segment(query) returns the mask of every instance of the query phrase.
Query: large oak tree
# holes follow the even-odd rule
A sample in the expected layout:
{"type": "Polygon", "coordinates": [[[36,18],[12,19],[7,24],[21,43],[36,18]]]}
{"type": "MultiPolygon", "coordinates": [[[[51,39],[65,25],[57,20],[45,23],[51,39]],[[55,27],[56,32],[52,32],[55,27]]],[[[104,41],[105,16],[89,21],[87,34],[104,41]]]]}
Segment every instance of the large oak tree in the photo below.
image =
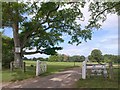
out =
{"type": "Polygon", "coordinates": [[[2,23],[4,28],[7,27],[11,27],[13,30],[14,47],[20,47],[21,51],[20,53],[14,52],[14,58],[20,67],[22,66],[22,62],[21,57],[24,55],[39,53],[41,54],[43,53],[47,54],[52,55],[56,53],[56,49],[57,50],[63,49],[61,47],[57,47],[60,43],[64,41],[62,37],[63,34],[65,33],[71,36],[71,40],[67,42],[71,44],[75,42],[78,46],[80,44],[82,40],[84,40],[91,39],[92,33],[92,29],[95,28],[100,28],[100,24],[99,22],[100,20],[104,21],[106,19],[106,15],[109,13],[116,13],[116,11],[119,16],[120,12],[120,2],[103,2],[97,3],[99,2],[94,2],[89,4],[89,12],[91,12],[91,15],[88,24],[83,28],[81,28],[81,24],[77,23],[76,19],[83,20],[82,18],[84,17],[82,11],[81,13],[81,8],[84,8],[85,2],[43,2],[39,3],[35,2],[34,3],[26,2],[28,3],[18,2],[20,3],[14,2],[3,2],[2,5],[2,23]],[[26,49],[33,49],[33,48],[37,50],[33,52],[26,52],[26,49]]]}

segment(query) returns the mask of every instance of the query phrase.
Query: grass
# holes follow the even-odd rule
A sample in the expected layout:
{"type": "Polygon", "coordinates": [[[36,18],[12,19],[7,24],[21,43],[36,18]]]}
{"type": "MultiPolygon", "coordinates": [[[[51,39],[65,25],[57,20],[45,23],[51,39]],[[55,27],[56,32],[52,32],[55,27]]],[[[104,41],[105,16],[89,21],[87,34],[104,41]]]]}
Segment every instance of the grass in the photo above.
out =
{"type": "Polygon", "coordinates": [[[15,70],[11,72],[10,70],[3,70],[2,73],[2,81],[5,82],[14,81],[19,80],[23,80],[29,78],[35,77],[35,68],[33,67],[28,67],[27,65],[26,69],[28,70],[24,73],[22,70],[18,69],[15,69],[15,70]]]}
{"type": "Polygon", "coordinates": [[[76,83],[76,87],[81,88],[118,88],[118,84],[119,86],[118,81],[119,79],[120,81],[120,71],[117,66],[116,68],[115,66],[114,71],[114,79],[110,79],[108,78],[106,79],[102,77],[104,76],[94,76],[84,79],[86,80],[81,79],[76,83]]]}
{"type": "MultiPolygon", "coordinates": [[[[47,62],[48,68],[47,67],[47,72],[42,75],[43,76],[49,75],[55,73],[65,70],[69,68],[73,68],[74,66],[74,62],[47,62]]],[[[76,62],[75,66],[80,66],[82,64],[80,63],[76,62]]]]}
{"type": "MultiPolygon", "coordinates": [[[[5,82],[14,81],[19,80],[23,80],[28,78],[32,78],[35,77],[35,70],[36,62],[34,61],[25,61],[26,63],[26,71],[25,74],[22,70],[18,69],[14,70],[16,71],[11,72],[11,71],[7,69],[8,70],[4,69],[3,68],[2,75],[2,81],[5,82]],[[34,67],[31,67],[31,65],[34,65],[34,67]]],[[[60,72],[61,71],[69,68],[73,68],[74,66],[74,62],[47,62],[47,72],[43,74],[40,75],[43,76],[44,76],[56,73],[56,72],[60,72]]],[[[78,62],[77,63],[76,61],[75,66],[79,66],[82,64],[78,62]]]]}

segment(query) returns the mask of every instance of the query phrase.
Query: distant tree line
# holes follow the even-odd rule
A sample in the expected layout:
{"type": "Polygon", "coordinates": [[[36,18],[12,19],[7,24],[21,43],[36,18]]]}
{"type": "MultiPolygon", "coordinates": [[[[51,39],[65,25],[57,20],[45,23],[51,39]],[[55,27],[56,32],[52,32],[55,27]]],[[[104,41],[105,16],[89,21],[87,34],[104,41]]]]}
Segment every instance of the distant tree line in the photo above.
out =
{"type": "Polygon", "coordinates": [[[97,61],[98,63],[103,62],[107,62],[105,63],[111,62],[116,63],[120,63],[120,56],[119,55],[115,55],[109,54],[102,55],[102,52],[100,50],[96,49],[95,49],[90,53],[92,54],[88,56],[88,59],[93,62],[96,62],[97,61]]]}
{"type": "Polygon", "coordinates": [[[41,58],[43,57],[35,58],[36,57],[28,59],[27,57],[23,57],[24,60],[31,60],[35,61],[38,60],[43,61],[56,62],[83,62],[85,60],[85,56],[73,55],[75,56],[70,56],[63,54],[60,54],[56,55],[52,55],[48,57],[50,58],[41,58]]]}
{"type": "Polygon", "coordinates": [[[51,55],[48,59],[48,61],[55,62],[83,62],[85,60],[85,56],[73,55],[75,56],[70,56],[63,54],[60,54],[56,55],[51,55]]]}
{"type": "Polygon", "coordinates": [[[21,59],[26,60],[37,61],[38,60],[43,61],[47,61],[47,58],[38,57],[37,59],[36,57],[30,58],[24,57],[21,59]]]}

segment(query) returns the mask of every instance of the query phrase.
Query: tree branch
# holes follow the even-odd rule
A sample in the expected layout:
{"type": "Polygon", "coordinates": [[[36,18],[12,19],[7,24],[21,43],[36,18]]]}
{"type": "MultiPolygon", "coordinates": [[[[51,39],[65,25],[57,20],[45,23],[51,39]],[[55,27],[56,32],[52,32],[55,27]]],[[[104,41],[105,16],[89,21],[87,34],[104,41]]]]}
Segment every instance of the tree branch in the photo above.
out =
{"type": "Polygon", "coordinates": [[[95,24],[95,20],[96,21],[98,16],[104,13],[106,10],[113,9],[115,6],[120,5],[120,3],[117,3],[112,6],[105,9],[96,15],[93,22],[90,23],[87,27],[87,28],[93,24],[94,22],[95,24]]]}
{"type": "Polygon", "coordinates": [[[46,23],[51,13],[55,11],[59,8],[59,4],[56,8],[48,12],[48,14],[46,16],[46,20],[41,23],[42,24],[46,23]]]}
{"type": "MultiPolygon", "coordinates": [[[[31,36],[33,32],[38,30],[39,26],[47,22],[48,19],[51,13],[55,11],[59,8],[59,4],[56,8],[48,12],[47,17],[46,15],[46,20],[40,23],[37,23],[36,27],[38,27],[36,29],[32,30],[31,31],[26,33],[23,40],[23,44],[22,47],[24,47],[25,43],[28,41],[29,37],[30,36],[31,36]]],[[[43,30],[47,30],[51,27],[49,27],[43,30]]]]}
{"type": "Polygon", "coordinates": [[[37,51],[33,52],[23,52],[24,55],[36,54],[37,53],[43,54],[45,52],[40,51],[37,51]]]}

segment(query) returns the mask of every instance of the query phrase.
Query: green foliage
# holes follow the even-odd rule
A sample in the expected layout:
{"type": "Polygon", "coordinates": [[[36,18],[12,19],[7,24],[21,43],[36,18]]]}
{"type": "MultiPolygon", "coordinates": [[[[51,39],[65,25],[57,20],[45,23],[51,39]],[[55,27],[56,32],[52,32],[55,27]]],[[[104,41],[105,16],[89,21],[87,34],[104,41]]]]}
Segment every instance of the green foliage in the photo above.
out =
{"type": "Polygon", "coordinates": [[[94,61],[91,56],[90,54],[88,57],[88,58],[90,61],[94,61]]]}
{"type": "Polygon", "coordinates": [[[120,56],[119,54],[116,62],[120,64],[120,56]]]}
{"type": "Polygon", "coordinates": [[[96,49],[95,49],[91,52],[91,56],[89,56],[89,58],[95,60],[99,63],[100,63],[103,58],[102,53],[100,50],[96,49]]]}
{"type": "Polygon", "coordinates": [[[85,56],[81,55],[83,56],[80,56],[80,60],[81,62],[85,61],[85,56]]]}
{"type": "Polygon", "coordinates": [[[57,54],[59,55],[53,55],[48,58],[48,61],[57,62],[81,62],[85,60],[85,57],[83,56],[76,55],[72,56],[68,56],[64,54],[60,55],[62,54],[57,54]]]}
{"type": "Polygon", "coordinates": [[[93,28],[99,29],[100,28],[102,23],[107,19],[107,14],[115,14],[120,15],[120,1],[116,2],[106,2],[102,1],[100,2],[91,2],[89,5],[89,12],[91,12],[90,19],[89,18],[89,23],[86,27],[90,29],[93,28]]]}
{"type": "Polygon", "coordinates": [[[116,55],[105,54],[104,57],[104,61],[106,62],[110,62],[119,63],[119,61],[120,57],[116,55]]]}
{"type": "Polygon", "coordinates": [[[69,59],[69,61],[76,62],[81,62],[85,60],[85,57],[84,56],[74,55],[75,56],[71,56],[69,59]]]}
{"type": "Polygon", "coordinates": [[[2,66],[6,68],[9,68],[10,62],[14,60],[14,55],[12,49],[13,51],[13,39],[10,38],[6,36],[2,35],[2,66]]]}
{"type": "Polygon", "coordinates": [[[61,55],[51,55],[48,59],[48,61],[53,62],[58,62],[59,60],[59,62],[63,61],[63,58],[65,58],[61,55]]]}
{"type": "Polygon", "coordinates": [[[72,56],[69,58],[69,61],[75,62],[79,62],[80,60],[80,56],[76,55],[72,56]]]}
{"type": "Polygon", "coordinates": [[[62,54],[61,57],[61,59],[62,57],[64,62],[68,62],[69,60],[69,56],[68,55],[62,54]]]}
{"type": "Polygon", "coordinates": [[[22,3],[12,2],[3,2],[2,5],[2,15],[4,16],[2,20],[3,27],[11,27],[16,30],[16,31],[18,34],[18,39],[20,39],[21,48],[31,49],[36,48],[36,50],[35,52],[27,53],[26,50],[21,51],[24,52],[21,54],[26,54],[44,53],[49,55],[53,55],[57,53],[56,52],[55,50],[60,50],[63,48],[59,47],[53,47],[64,41],[62,37],[63,33],[65,33],[71,36],[71,40],[67,42],[69,42],[71,44],[77,42],[77,45],[81,43],[81,42],[83,38],[86,42],[87,39],[91,39],[91,30],[85,29],[83,30],[79,27],[82,25],[78,24],[77,25],[76,19],[84,18],[83,17],[83,15],[79,7],[79,6],[84,7],[84,4],[86,3],[74,3],[50,2],[43,2],[39,3],[35,2],[33,4],[29,2],[25,3],[21,2],[22,3]],[[65,7],[68,5],[70,5],[70,7],[65,7]],[[60,8],[63,7],[65,8],[60,8]],[[18,27],[18,31],[17,29],[18,27]]]}

